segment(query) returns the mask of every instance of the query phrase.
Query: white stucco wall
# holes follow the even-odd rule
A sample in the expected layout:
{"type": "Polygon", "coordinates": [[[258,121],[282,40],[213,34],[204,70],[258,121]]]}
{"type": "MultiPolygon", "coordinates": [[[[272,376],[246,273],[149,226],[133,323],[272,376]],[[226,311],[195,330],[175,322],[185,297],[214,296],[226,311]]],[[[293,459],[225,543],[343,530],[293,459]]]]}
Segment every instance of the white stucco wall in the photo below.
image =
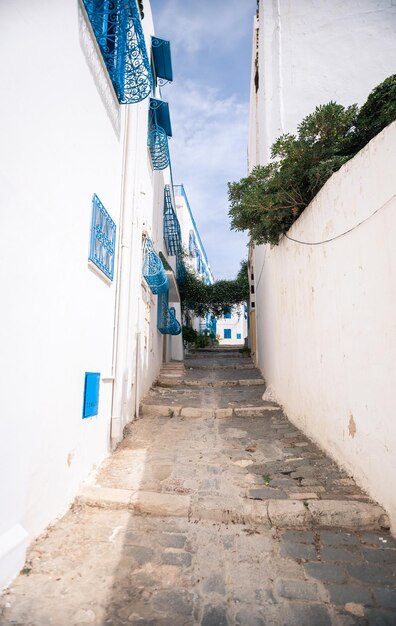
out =
{"type": "Polygon", "coordinates": [[[352,160],[331,178],[289,231],[289,236],[302,241],[317,242],[334,237],[367,220],[348,234],[328,243],[312,246],[301,245],[283,238],[277,247],[267,247],[256,256],[256,272],[260,278],[261,297],[266,306],[257,307],[258,349],[258,365],[290,419],[300,427],[352,473],[361,486],[388,510],[396,531],[396,431],[394,393],[396,386],[396,252],[394,242],[396,223],[396,187],[394,173],[396,158],[396,122],[375,138],[352,160]]]}
{"type": "Polygon", "coordinates": [[[244,305],[239,305],[231,310],[231,318],[226,318],[223,316],[217,319],[217,328],[216,333],[219,339],[219,345],[238,345],[242,347],[244,344],[245,338],[247,334],[247,322],[244,316],[244,305]],[[231,338],[229,339],[224,338],[224,329],[231,329],[231,338]],[[240,334],[240,338],[237,338],[237,334],[240,334]]]}
{"type": "MultiPolygon", "coordinates": [[[[371,90],[395,71],[396,41],[396,4],[391,0],[312,0],[260,0],[259,22],[259,107],[258,111],[259,157],[261,163],[267,162],[271,145],[282,132],[294,133],[301,120],[319,105],[334,100],[345,106],[355,103],[362,104],[371,90]]],[[[249,161],[254,159],[255,149],[251,143],[249,161]]]]}
{"type": "MultiPolygon", "coordinates": [[[[118,106],[78,2],[42,2],[0,4],[1,52],[4,63],[1,72],[0,208],[4,238],[0,251],[0,270],[4,305],[1,311],[0,486],[0,588],[14,576],[23,562],[26,543],[67,508],[83,479],[108,454],[112,434],[117,441],[125,423],[134,416],[139,399],[157,375],[163,356],[163,337],[156,329],[156,298],[146,297],[141,275],[143,230],[155,232],[154,198],[157,187],[163,186],[163,174],[153,173],[147,147],[147,100],[127,108],[118,106]],[[91,198],[96,193],[117,225],[117,258],[114,281],[111,285],[88,267],[91,218],[91,198]],[[101,372],[99,415],[82,420],[85,371],[101,372]]],[[[148,44],[153,27],[148,0],[143,25],[148,44]]]]}

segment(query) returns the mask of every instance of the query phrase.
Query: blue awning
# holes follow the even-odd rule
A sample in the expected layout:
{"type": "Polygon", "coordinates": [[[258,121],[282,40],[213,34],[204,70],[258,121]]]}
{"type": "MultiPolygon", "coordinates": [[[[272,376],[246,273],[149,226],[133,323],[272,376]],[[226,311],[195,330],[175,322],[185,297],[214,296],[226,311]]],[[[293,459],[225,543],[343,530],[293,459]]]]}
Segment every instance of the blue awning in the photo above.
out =
{"type": "Polygon", "coordinates": [[[173,79],[172,63],[171,59],[170,42],[156,37],[152,37],[152,51],[155,73],[157,77],[171,82],[173,79]]]}
{"type": "Polygon", "coordinates": [[[155,115],[156,124],[162,128],[166,132],[167,136],[172,137],[172,131],[169,110],[169,106],[167,102],[161,100],[150,98],[150,109],[155,115]]]}

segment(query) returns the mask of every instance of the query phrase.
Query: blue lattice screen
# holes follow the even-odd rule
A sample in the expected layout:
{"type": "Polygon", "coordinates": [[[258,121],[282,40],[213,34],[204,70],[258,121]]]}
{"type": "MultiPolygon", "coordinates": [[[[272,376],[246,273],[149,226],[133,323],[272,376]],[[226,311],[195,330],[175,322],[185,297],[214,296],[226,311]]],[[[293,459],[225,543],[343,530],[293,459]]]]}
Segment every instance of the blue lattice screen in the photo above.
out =
{"type": "Polygon", "coordinates": [[[181,333],[181,326],[179,322],[176,318],[176,313],[174,307],[169,307],[168,294],[168,290],[158,296],[158,301],[157,324],[158,329],[162,334],[166,334],[177,335],[181,333]]]}
{"type": "Polygon", "coordinates": [[[93,195],[92,202],[92,212],[91,235],[89,260],[93,262],[110,280],[113,280],[114,272],[115,247],[116,237],[116,226],[108,213],[96,194],[93,195]]]}
{"type": "Polygon", "coordinates": [[[179,221],[173,206],[171,193],[169,185],[165,185],[164,190],[164,237],[168,255],[173,256],[177,256],[181,254],[181,231],[179,221]]]}
{"type": "Polygon", "coordinates": [[[144,253],[143,270],[142,270],[144,278],[153,294],[160,294],[168,291],[168,281],[162,261],[155,251],[151,240],[146,238],[144,245],[144,253]]]}
{"type": "Polygon", "coordinates": [[[123,104],[129,104],[136,103],[148,97],[152,90],[153,84],[153,79],[136,0],[83,0],[92,28],[119,102],[123,104]]]}
{"type": "Polygon", "coordinates": [[[170,160],[168,141],[168,137],[166,132],[159,124],[157,118],[157,111],[162,105],[161,101],[152,99],[150,99],[149,118],[148,147],[151,155],[152,165],[154,170],[162,170],[169,166],[170,160]]]}

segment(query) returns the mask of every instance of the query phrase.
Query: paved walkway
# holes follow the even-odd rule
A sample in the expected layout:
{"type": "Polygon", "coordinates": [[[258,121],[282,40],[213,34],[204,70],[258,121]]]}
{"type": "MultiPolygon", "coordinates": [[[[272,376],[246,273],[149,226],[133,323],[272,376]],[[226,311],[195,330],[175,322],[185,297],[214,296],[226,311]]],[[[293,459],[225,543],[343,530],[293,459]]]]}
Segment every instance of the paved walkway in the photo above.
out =
{"type": "Polygon", "coordinates": [[[396,625],[396,541],[389,535],[387,515],[361,491],[353,481],[287,420],[277,404],[263,401],[264,382],[249,360],[236,350],[206,352],[186,357],[185,368],[171,363],[162,371],[158,386],[150,392],[141,405],[141,418],[130,425],[125,440],[101,467],[95,483],[85,485],[71,510],[32,545],[24,571],[0,599],[0,625],[32,626],[124,625],[177,626],[311,626],[396,625]]]}

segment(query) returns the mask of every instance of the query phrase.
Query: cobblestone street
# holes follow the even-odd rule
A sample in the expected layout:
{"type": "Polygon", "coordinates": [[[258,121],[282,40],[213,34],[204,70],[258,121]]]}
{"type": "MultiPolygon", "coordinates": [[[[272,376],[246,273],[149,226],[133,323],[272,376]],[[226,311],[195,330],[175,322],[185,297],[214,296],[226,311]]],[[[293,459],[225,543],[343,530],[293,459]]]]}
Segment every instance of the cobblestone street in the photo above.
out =
{"type": "Polygon", "coordinates": [[[71,510],[32,544],[24,570],[0,598],[0,624],[4,626],[77,626],[84,623],[99,626],[139,625],[144,626],[227,626],[394,626],[396,622],[396,540],[390,535],[387,515],[351,478],[289,422],[279,406],[264,397],[265,383],[249,359],[237,350],[215,350],[187,356],[184,364],[169,364],[161,371],[158,386],[151,390],[142,403],[140,417],[128,427],[125,439],[98,470],[96,478],[83,486],[71,510]]]}

